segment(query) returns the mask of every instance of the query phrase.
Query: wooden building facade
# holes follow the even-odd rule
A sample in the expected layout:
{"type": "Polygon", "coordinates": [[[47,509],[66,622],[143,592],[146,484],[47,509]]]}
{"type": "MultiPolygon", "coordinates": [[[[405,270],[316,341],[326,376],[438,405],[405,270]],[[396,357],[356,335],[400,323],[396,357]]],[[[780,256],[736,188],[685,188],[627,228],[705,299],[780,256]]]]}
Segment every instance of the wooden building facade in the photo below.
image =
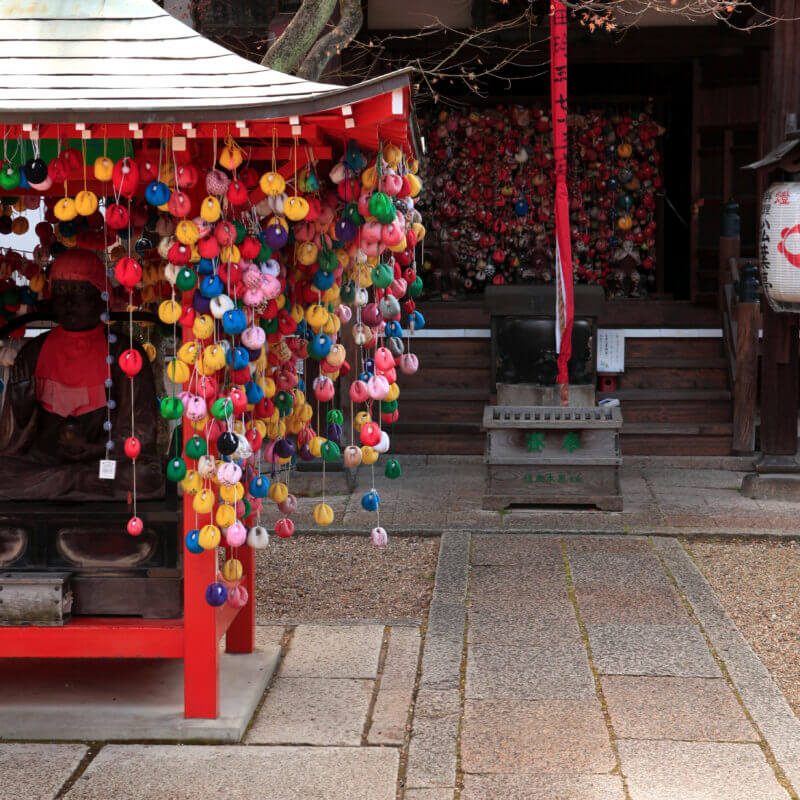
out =
{"type": "MultiPolygon", "coordinates": [[[[592,34],[575,24],[569,34],[569,78],[571,102],[613,102],[623,96],[631,105],[653,103],[657,120],[666,130],[662,149],[663,191],[659,193],[657,281],[645,297],[609,297],[598,320],[598,329],[624,332],[624,370],[597,398],[617,397],[621,402],[624,421],[621,440],[624,455],[728,455],[732,454],[734,343],[725,340],[721,299],[724,295],[720,269],[720,234],[725,205],[732,198],[739,205],[741,255],[755,257],[762,184],[759,174],[740,170],[765,152],[768,54],[773,34],[767,29],[739,33],[721,24],[664,24],[684,21],[662,15],[620,35],[592,34]]],[[[404,390],[404,414],[394,428],[394,441],[400,452],[480,454],[485,441],[480,425],[482,408],[493,401],[489,319],[480,295],[457,292],[445,300],[436,292],[421,304],[428,323],[413,342],[424,368],[404,390]]],[[[546,68],[537,75],[513,82],[513,89],[496,80],[491,96],[483,98],[443,87],[439,109],[451,103],[490,108],[549,96],[546,68]]],[[[391,27],[393,36],[411,35],[404,15],[385,0],[370,0],[362,38],[376,37],[391,27]]],[[[392,66],[437,49],[447,52],[448,38],[434,44],[430,37],[389,39],[382,56],[392,66]]],[[[455,28],[465,7],[435,0],[419,14],[439,15],[455,28]]],[[[475,3],[470,9],[470,24],[492,23],[484,14],[496,4],[475,3]]],[[[426,254],[434,270],[439,253],[426,254]]],[[[534,61],[542,55],[534,52],[524,58],[534,61]]]]}

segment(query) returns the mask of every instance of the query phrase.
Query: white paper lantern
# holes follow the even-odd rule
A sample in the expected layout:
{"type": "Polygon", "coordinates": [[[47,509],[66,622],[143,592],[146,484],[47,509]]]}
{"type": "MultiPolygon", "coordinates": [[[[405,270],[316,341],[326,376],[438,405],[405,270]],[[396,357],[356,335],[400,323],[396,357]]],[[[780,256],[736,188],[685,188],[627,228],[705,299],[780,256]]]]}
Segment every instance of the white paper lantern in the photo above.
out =
{"type": "Polygon", "coordinates": [[[776,310],[791,311],[800,311],[800,182],[788,183],[776,183],[770,186],[763,197],[760,238],[759,245],[763,286],[771,307],[776,310]]]}

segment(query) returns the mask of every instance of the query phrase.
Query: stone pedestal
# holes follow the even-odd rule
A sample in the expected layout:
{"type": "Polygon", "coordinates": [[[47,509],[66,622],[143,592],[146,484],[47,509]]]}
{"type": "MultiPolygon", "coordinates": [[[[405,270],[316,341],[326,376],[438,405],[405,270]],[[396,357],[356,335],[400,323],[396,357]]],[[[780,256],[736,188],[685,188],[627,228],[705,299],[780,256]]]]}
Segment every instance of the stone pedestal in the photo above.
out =
{"type": "Polygon", "coordinates": [[[796,455],[762,455],[754,465],[755,472],[746,475],[742,481],[741,492],[744,496],[754,499],[767,499],[794,502],[800,502],[800,458],[796,455]]]}
{"type": "Polygon", "coordinates": [[[800,474],[768,474],[750,473],[743,478],[741,488],[741,494],[752,499],[777,500],[791,502],[800,502],[800,474]]]}
{"type": "Polygon", "coordinates": [[[487,406],[484,410],[483,426],[487,433],[485,460],[487,464],[487,484],[483,500],[483,508],[500,510],[511,506],[592,505],[603,510],[623,510],[619,481],[619,469],[622,461],[619,444],[619,432],[623,422],[619,407],[583,407],[487,406]]]}

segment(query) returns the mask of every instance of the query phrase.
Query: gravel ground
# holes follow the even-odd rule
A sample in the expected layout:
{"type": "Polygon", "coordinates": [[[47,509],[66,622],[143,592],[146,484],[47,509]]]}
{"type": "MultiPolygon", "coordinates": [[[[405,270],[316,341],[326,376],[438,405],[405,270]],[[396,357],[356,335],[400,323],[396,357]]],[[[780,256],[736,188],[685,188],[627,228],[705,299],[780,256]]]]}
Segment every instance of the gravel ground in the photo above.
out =
{"type": "Polygon", "coordinates": [[[430,603],[438,555],[439,542],[438,538],[390,538],[386,548],[375,548],[368,537],[350,536],[301,536],[283,540],[271,536],[269,548],[257,552],[256,573],[257,621],[281,619],[311,620],[328,619],[380,619],[419,618],[430,603]]]}
{"type": "Polygon", "coordinates": [[[800,716],[800,542],[693,542],[688,544],[696,562],[717,593],[722,603],[738,627],[770,672],[796,713],[800,716]]]}

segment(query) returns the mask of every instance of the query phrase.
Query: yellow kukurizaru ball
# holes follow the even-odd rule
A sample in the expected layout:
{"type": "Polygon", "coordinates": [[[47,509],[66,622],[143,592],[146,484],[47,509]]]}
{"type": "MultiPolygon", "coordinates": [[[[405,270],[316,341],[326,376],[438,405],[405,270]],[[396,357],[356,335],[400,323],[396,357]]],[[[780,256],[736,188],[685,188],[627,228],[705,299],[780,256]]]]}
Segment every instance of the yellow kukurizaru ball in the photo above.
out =
{"type": "Polygon", "coordinates": [[[315,458],[321,458],[321,448],[323,444],[327,441],[324,437],[316,436],[311,439],[308,445],[308,449],[315,458]]]}
{"type": "Polygon", "coordinates": [[[202,480],[196,470],[189,470],[184,478],[180,483],[184,492],[188,494],[195,495],[202,490],[203,485],[202,480]]]}
{"type": "Polygon", "coordinates": [[[178,222],[175,228],[175,235],[179,242],[185,245],[193,245],[199,240],[199,230],[193,221],[185,219],[178,222]]]}
{"type": "Polygon", "coordinates": [[[106,182],[112,179],[114,164],[110,159],[104,156],[99,156],[94,162],[94,173],[95,179],[102,182],[106,182]]]}
{"type": "Polygon", "coordinates": [[[275,382],[273,379],[267,376],[262,376],[257,379],[257,383],[263,391],[266,398],[271,398],[275,396],[277,390],[275,382]]]}
{"type": "Polygon", "coordinates": [[[160,320],[167,325],[177,322],[181,315],[182,311],[181,304],[174,300],[165,300],[159,305],[158,314],[160,320]]]}
{"type": "Polygon", "coordinates": [[[328,504],[320,503],[315,508],[313,514],[316,524],[323,526],[330,525],[333,521],[334,517],[332,509],[328,504]]]}
{"type": "Polygon", "coordinates": [[[196,361],[200,351],[200,347],[196,342],[188,341],[181,345],[177,352],[177,358],[188,365],[193,365],[196,361]]]}
{"type": "Polygon", "coordinates": [[[379,453],[370,446],[365,445],[361,447],[362,457],[362,462],[367,465],[373,464],[377,461],[379,457],[379,453]]]}
{"type": "Polygon", "coordinates": [[[304,428],[306,424],[303,420],[293,415],[284,418],[284,424],[285,424],[287,433],[295,435],[299,434],[304,428]]]}
{"type": "Polygon", "coordinates": [[[82,216],[88,216],[94,213],[98,207],[98,199],[94,192],[87,190],[82,190],[75,196],[75,205],[78,214],[82,216]]]}
{"type": "Polygon", "coordinates": [[[221,531],[216,525],[208,524],[201,528],[198,537],[198,544],[205,550],[209,550],[218,546],[221,540],[221,531]]]}
{"type": "Polygon", "coordinates": [[[236,521],[236,511],[234,507],[230,505],[222,504],[217,507],[215,517],[215,521],[220,528],[227,528],[236,521]]]}
{"type": "Polygon", "coordinates": [[[389,391],[384,399],[384,402],[392,402],[398,399],[400,392],[399,387],[397,383],[392,383],[389,387],[389,391]]]}
{"type": "Polygon", "coordinates": [[[284,501],[288,495],[288,487],[282,482],[271,483],[269,491],[269,498],[276,503],[280,503],[284,501]]]}
{"type": "Polygon", "coordinates": [[[192,329],[195,336],[199,339],[204,340],[212,337],[214,332],[214,320],[212,316],[208,314],[203,314],[195,318],[192,329]]]}
{"type": "Polygon", "coordinates": [[[219,201],[214,196],[208,196],[203,201],[200,208],[200,213],[203,220],[207,222],[217,222],[221,215],[221,207],[219,201]]]}
{"type": "Polygon", "coordinates": [[[336,315],[329,315],[328,319],[322,328],[323,333],[332,337],[336,335],[340,329],[341,323],[339,319],[336,315]]]}
{"type": "Polygon", "coordinates": [[[175,358],[170,360],[166,370],[167,376],[172,383],[182,384],[189,380],[191,373],[189,366],[181,360],[175,358]]]}
{"type": "Polygon", "coordinates": [[[354,419],[354,427],[359,433],[364,424],[371,421],[371,417],[369,413],[365,411],[362,411],[357,413],[354,419]]]}
{"type": "Polygon", "coordinates": [[[220,486],[219,493],[221,499],[228,503],[236,503],[244,497],[244,488],[241,481],[233,486],[225,485],[220,486]]]}
{"type": "Polygon", "coordinates": [[[223,564],[222,573],[224,579],[229,582],[235,582],[241,580],[243,573],[243,564],[237,559],[233,558],[228,560],[223,564]]]}
{"type": "Polygon", "coordinates": [[[204,489],[193,497],[193,510],[199,514],[209,514],[213,509],[215,498],[214,493],[208,489],[204,489]]]}

